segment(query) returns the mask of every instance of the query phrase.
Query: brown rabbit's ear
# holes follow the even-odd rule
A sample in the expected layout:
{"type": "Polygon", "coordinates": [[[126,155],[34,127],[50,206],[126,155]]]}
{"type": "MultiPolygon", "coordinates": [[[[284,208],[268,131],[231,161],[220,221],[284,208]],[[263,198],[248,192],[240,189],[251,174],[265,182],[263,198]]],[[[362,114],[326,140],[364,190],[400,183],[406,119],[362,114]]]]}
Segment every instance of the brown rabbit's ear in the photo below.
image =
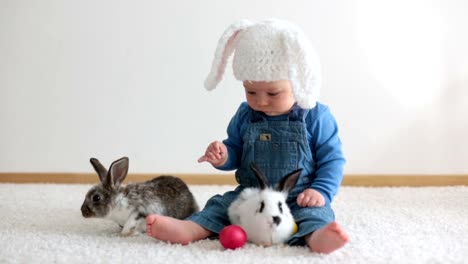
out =
{"type": "Polygon", "coordinates": [[[288,174],[284,177],[281,180],[278,185],[277,190],[284,192],[289,192],[296,184],[302,171],[302,169],[298,169],[288,174]]]}
{"type": "Polygon", "coordinates": [[[256,177],[260,186],[260,189],[263,190],[267,188],[268,186],[268,180],[266,177],[257,165],[256,165],[253,161],[250,166],[252,170],[253,170],[256,177]]]}
{"type": "Polygon", "coordinates": [[[111,187],[115,187],[120,185],[123,182],[127,175],[129,166],[129,160],[126,156],[117,160],[112,163],[109,169],[108,178],[107,180],[111,187]]]}
{"type": "Polygon", "coordinates": [[[98,175],[101,182],[102,183],[104,183],[105,180],[107,175],[107,169],[101,164],[99,160],[95,158],[91,158],[90,161],[94,169],[98,175]]]}

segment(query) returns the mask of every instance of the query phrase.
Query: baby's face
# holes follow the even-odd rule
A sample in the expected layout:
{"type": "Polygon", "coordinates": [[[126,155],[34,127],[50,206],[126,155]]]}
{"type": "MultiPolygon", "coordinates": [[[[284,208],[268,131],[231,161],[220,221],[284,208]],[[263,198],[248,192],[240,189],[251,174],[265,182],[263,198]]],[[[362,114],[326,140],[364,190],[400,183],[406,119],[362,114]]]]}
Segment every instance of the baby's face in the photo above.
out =
{"type": "Polygon", "coordinates": [[[276,116],[288,113],[291,109],[295,102],[292,92],[292,88],[289,80],[278,80],[280,81],[266,82],[244,81],[243,84],[245,89],[247,101],[250,107],[257,111],[260,111],[269,116],[276,116]]]}

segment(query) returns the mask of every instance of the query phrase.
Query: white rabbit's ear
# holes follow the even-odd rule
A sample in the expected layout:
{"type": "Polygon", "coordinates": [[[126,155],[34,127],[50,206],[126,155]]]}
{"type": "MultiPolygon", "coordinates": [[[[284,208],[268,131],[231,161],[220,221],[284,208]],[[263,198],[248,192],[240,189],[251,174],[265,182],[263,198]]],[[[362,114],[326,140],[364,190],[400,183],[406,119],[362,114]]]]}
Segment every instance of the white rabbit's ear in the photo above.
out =
{"type": "Polygon", "coordinates": [[[267,189],[269,182],[267,178],[260,169],[253,161],[250,166],[252,170],[253,170],[259,184],[261,190],[267,189]]]}
{"type": "Polygon", "coordinates": [[[207,90],[211,90],[215,89],[217,85],[221,80],[224,73],[225,69],[228,59],[235,49],[240,33],[244,30],[253,24],[248,20],[240,20],[227,28],[219,40],[218,45],[216,49],[215,56],[213,61],[211,70],[208,76],[205,81],[204,85],[207,90]]]}
{"type": "Polygon", "coordinates": [[[107,174],[107,169],[101,164],[99,160],[95,158],[91,158],[90,161],[94,169],[98,175],[100,180],[103,183],[105,181],[107,174]]]}
{"type": "Polygon", "coordinates": [[[278,185],[277,190],[281,191],[282,192],[289,192],[295,185],[302,171],[302,169],[298,169],[288,174],[284,177],[281,180],[278,185]]]}
{"type": "Polygon", "coordinates": [[[123,157],[123,158],[117,160],[112,163],[109,169],[108,175],[107,182],[110,186],[114,188],[120,185],[126,177],[128,172],[129,163],[129,159],[127,157],[123,157]]]}

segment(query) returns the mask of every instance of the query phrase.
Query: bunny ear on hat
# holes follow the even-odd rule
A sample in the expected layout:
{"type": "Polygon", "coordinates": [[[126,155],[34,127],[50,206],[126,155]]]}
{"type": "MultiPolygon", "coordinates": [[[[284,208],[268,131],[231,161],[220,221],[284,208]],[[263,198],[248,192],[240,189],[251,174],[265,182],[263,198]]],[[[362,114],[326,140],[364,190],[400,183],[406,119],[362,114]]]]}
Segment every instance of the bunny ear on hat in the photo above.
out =
{"type": "Polygon", "coordinates": [[[298,104],[302,108],[307,109],[314,108],[319,98],[322,81],[321,78],[321,67],[319,57],[315,50],[305,37],[304,33],[297,31],[285,35],[284,44],[287,46],[289,60],[289,72],[290,80],[293,90],[293,94],[298,104]]]}
{"type": "Polygon", "coordinates": [[[205,81],[204,85],[207,90],[211,90],[215,89],[217,85],[221,80],[225,70],[228,59],[233,52],[236,46],[237,41],[239,37],[239,33],[254,24],[248,20],[240,20],[227,28],[220,39],[217,47],[215,52],[215,56],[213,61],[211,70],[205,81]]]}

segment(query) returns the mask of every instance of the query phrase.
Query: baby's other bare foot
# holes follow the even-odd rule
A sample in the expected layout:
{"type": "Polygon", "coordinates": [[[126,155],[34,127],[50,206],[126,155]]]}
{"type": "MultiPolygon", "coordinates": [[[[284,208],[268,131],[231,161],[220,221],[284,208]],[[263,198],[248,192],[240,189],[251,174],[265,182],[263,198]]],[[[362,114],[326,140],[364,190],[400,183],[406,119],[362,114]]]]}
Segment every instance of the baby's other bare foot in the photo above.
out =
{"type": "Polygon", "coordinates": [[[318,253],[322,253],[327,254],[332,252],[340,248],[346,244],[349,240],[349,236],[341,226],[336,222],[332,222],[326,226],[319,229],[314,232],[306,237],[306,241],[311,251],[318,253]]]}

